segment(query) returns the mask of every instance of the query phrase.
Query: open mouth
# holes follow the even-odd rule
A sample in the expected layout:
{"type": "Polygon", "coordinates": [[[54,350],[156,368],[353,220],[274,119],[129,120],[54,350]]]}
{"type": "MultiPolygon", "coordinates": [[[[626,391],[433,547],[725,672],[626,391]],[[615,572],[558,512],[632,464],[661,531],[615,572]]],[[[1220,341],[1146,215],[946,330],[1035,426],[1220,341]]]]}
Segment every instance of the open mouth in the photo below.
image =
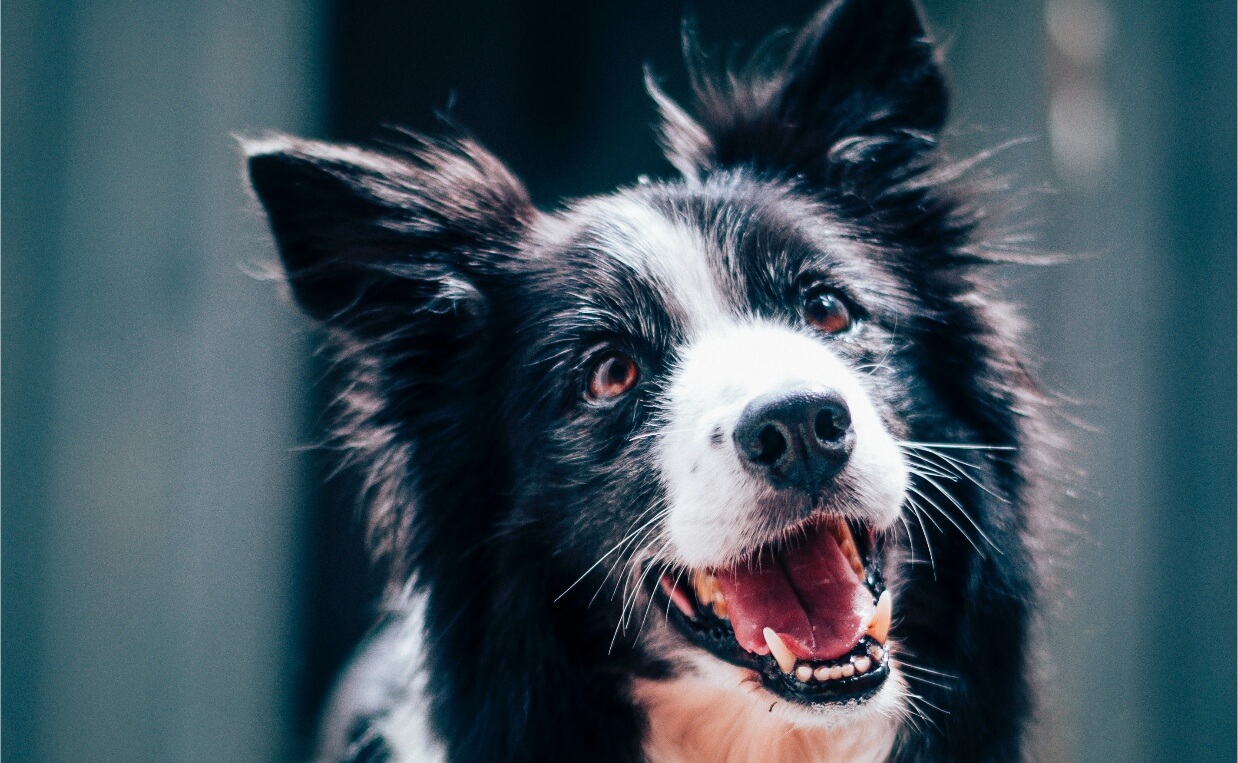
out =
{"type": "Polygon", "coordinates": [[[656,586],[671,619],[690,641],[722,660],[757,671],[765,688],[787,699],[809,705],[857,703],[867,699],[879,689],[889,675],[889,653],[886,647],[892,612],[892,599],[881,578],[879,538],[873,531],[846,520],[818,516],[795,529],[787,539],[765,546],[745,559],[724,568],[671,570],[663,573],[656,586]]]}

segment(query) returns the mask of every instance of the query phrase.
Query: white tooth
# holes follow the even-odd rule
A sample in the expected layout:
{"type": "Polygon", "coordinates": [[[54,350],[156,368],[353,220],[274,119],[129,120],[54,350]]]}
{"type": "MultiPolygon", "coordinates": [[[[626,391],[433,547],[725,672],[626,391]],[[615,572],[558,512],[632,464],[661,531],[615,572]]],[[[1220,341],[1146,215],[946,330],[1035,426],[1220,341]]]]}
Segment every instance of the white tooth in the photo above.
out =
{"type": "Polygon", "coordinates": [[[853,570],[859,578],[864,579],[863,564],[858,552],[854,537],[849,527],[845,521],[839,521],[837,537],[840,547],[853,570]]]}
{"type": "Polygon", "coordinates": [[[812,667],[806,664],[799,664],[795,670],[795,677],[801,682],[807,683],[813,678],[813,671],[812,667]]]}
{"type": "Polygon", "coordinates": [[[829,678],[832,680],[837,680],[843,677],[843,668],[839,666],[835,666],[830,668],[829,678]]]}
{"type": "Polygon", "coordinates": [[[868,671],[872,665],[872,661],[869,657],[866,656],[862,657],[854,658],[854,663],[855,670],[859,673],[864,673],[868,671]]]}
{"type": "Polygon", "coordinates": [[[888,589],[880,595],[873,618],[865,632],[881,645],[885,644],[888,637],[892,615],[892,597],[888,589]]]}
{"type": "Polygon", "coordinates": [[[881,664],[884,658],[885,651],[882,647],[875,645],[870,645],[868,651],[869,656],[871,657],[874,663],[881,664]]]}
{"type": "Polygon", "coordinates": [[[814,676],[817,681],[825,682],[831,678],[831,668],[828,666],[819,666],[814,672],[814,676]]]}
{"type": "Polygon", "coordinates": [[[856,672],[856,667],[850,664],[842,666],[841,670],[844,677],[849,677],[853,676],[856,672]]]}
{"type": "Polygon", "coordinates": [[[762,630],[764,638],[781,671],[785,674],[791,674],[795,666],[796,658],[785,644],[782,639],[772,628],[767,627],[762,630]]]}

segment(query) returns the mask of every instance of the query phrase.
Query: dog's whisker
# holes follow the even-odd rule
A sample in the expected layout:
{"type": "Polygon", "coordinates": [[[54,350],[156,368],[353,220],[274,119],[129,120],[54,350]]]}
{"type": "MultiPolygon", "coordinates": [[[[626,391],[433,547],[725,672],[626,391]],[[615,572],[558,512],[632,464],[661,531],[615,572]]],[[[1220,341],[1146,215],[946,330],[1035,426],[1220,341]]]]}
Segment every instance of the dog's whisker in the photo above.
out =
{"type": "MultiPolygon", "coordinates": [[[[929,561],[932,571],[934,580],[937,580],[937,573],[932,545],[929,536],[921,511],[913,497],[908,494],[906,504],[912,511],[920,528],[924,538],[926,551],[929,557],[929,561]]],[[[911,539],[909,534],[909,544],[911,544],[911,539]]]]}
{"type": "MultiPolygon", "coordinates": [[[[634,555],[638,552],[642,545],[645,537],[654,531],[654,524],[664,518],[666,511],[661,511],[640,527],[624,544],[626,548],[608,568],[597,589],[591,598],[588,607],[592,605],[615,571],[630,564],[634,555]]],[[[617,591],[612,591],[609,598],[613,601],[617,591]]],[[[623,588],[626,599],[626,577],[623,588]]]]}
{"type": "Polygon", "coordinates": [[[911,558],[909,563],[914,565],[920,563],[915,554],[915,550],[911,528],[904,514],[900,512],[898,519],[904,529],[908,541],[907,548],[911,558]]]}
{"type": "MultiPolygon", "coordinates": [[[[999,555],[1003,553],[996,543],[988,536],[958,499],[944,487],[929,476],[924,476],[924,479],[931,484],[952,503],[962,517],[967,520],[979,535],[992,549],[996,551],[999,555]]],[[[959,531],[962,532],[961,526],[959,531]]],[[[947,519],[951,518],[947,515],[947,519]]]]}
{"type": "MultiPolygon", "coordinates": [[[[626,632],[636,601],[640,594],[645,580],[658,561],[656,554],[646,560],[638,560],[634,553],[629,559],[628,564],[634,568],[625,581],[623,599],[621,603],[621,619],[624,623],[624,631],[626,632]]],[[[651,528],[645,534],[638,545],[642,547],[657,529],[651,528]]]]}
{"type": "MultiPolygon", "coordinates": [[[[623,567],[633,567],[629,574],[623,576],[621,604],[621,623],[623,618],[623,614],[629,605],[629,590],[633,577],[642,572],[637,558],[641,550],[646,544],[647,539],[659,528],[655,526],[648,526],[639,539],[632,543],[631,548],[621,563],[617,562],[608,572],[607,577],[616,569],[623,567]]],[[[639,592],[638,588],[631,593],[634,598],[639,592]]],[[[612,601],[615,595],[612,591],[612,601]]]]}
{"type": "MultiPolygon", "coordinates": [[[[553,600],[557,603],[560,600],[595,569],[624,545],[626,541],[640,531],[645,525],[636,530],[617,544],[604,554],[596,561],[570,585],[553,600]]],[[[652,523],[661,517],[655,517],[648,522],[652,523]]],[[[649,512],[648,508],[641,516],[649,512]]]]}
{"type": "MultiPolygon", "coordinates": [[[[982,467],[937,451],[925,448],[922,453],[931,455],[939,459],[941,464],[953,469],[962,479],[970,482],[990,496],[1004,503],[1009,504],[1009,499],[995,492],[975,475],[970,472],[975,471],[980,472],[982,467]]],[[[921,458],[926,457],[921,454],[921,458]]]]}
{"type": "MultiPolygon", "coordinates": [[[[1000,554],[1003,553],[997,545],[984,531],[959,500],[944,486],[935,480],[933,475],[919,473],[920,477],[930,484],[942,495],[947,499],[988,545],[1000,554]]],[[[924,496],[935,508],[962,532],[963,530],[944,509],[929,498],[924,496]]]]}
{"type": "Polygon", "coordinates": [[[965,529],[953,518],[952,514],[946,511],[929,496],[924,492],[913,486],[908,486],[908,490],[926,501],[938,514],[949,522],[968,542],[981,557],[985,557],[984,551],[965,529]]]}
{"type": "Polygon", "coordinates": [[[919,501],[915,497],[924,498],[924,494],[913,486],[909,486],[907,498],[908,503],[919,516],[921,512],[923,517],[928,519],[931,524],[936,528],[939,533],[944,533],[944,529],[919,501]]]}
{"type": "Polygon", "coordinates": [[[900,652],[898,659],[899,666],[937,676],[952,681],[957,681],[958,677],[954,674],[937,670],[920,665],[910,661],[905,652],[900,652]]]}
{"type": "Polygon", "coordinates": [[[946,479],[953,481],[959,481],[959,477],[951,473],[941,471],[931,467],[926,467],[917,463],[908,467],[908,471],[915,475],[926,476],[931,476],[946,479]]]}
{"type": "Polygon", "coordinates": [[[907,694],[909,697],[930,707],[944,715],[951,715],[949,711],[944,709],[925,698],[923,695],[917,694],[908,690],[907,694]]]}
{"type": "Polygon", "coordinates": [[[907,706],[913,715],[940,731],[940,726],[920,705],[921,702],[930,706],[936,707],[922,698],[921,696],[905,688],[901,693],[906,702],[907,706]]]}
{"type": "MultiPolygon", "coordinates": [[[[647,596],[649,600],[635,637],[638,642],[642,634],[651,609],[656,597],[651,594],[647,596]]],[[[656,585],[667,572],[670,568],[671,562],[668,560],[662,564],[661,568],[654,579],[656,585]]],[[[664,541],[661,549],[659,550],[658,555],[664,554],[669,550],[670,546],[669,542],[664,541]]],[[[656,561],[657,556],[653,557],[656,561]]]]}
{"type": "Polygon", "coordinates": [[[957,443],[935,443],[908,441],[899,441],[895,440],[896,444],[904,448],[919,449],[928,449],[932,448],[949,449],[974,450],[979,451],[1014,451],[1018,449],[1014,446],[989,445],[979,444],[957,443]]]}
{"type": "MultiPolygon", "coordinates": [[[[925,677],[908,673],[904,675],[905,680],[912,681],[932,686],[947,691],[951,691],[956,687],[935,681],[925,677]]],[[[902,667],[906,667],[904,664],[902,667]]]]}
{"type": "MultiPolygon", "coordinates": [[[[685,569],[681,569],[677,572],[672,585],[672,591],[678,588],[679,585],[685,572],[685,569]]],[[[666,610],[664,614],[665,618],[669,621],[670,614],[670,610],[673,604],[671,597],[667,596],[666,610]]]]}

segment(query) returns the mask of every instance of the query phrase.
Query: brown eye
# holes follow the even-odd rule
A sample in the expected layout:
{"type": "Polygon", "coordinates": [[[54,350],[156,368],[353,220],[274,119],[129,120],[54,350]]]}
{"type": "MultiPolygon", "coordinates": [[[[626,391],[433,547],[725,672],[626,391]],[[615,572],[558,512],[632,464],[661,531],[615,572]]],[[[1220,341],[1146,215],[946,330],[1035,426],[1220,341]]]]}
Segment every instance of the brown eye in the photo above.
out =
{"type": "Polygon", "coordinates": [[[812,326],[823,333],[832,334],[838,334],[851,328],[854,322],[852,314],[844,301],[831,291],[816,291],[809,294],[804,309],[805,320],[812,326]]]}
{"type": "Polygon", "coordinates": [[[632,389],[639,379],[639,369],[635,362],[626,355],[617,352],[607,354],[593,364],[588,381],[587,395],[590,400],[597,402],[607,402],[615,399],[632,389]]]}

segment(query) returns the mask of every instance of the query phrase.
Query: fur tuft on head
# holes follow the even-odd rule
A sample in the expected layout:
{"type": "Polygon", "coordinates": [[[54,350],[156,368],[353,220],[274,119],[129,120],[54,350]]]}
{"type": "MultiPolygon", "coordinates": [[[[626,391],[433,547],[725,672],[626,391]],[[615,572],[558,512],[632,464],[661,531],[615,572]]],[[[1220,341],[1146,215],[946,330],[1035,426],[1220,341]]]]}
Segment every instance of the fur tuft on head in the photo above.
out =
{"type": "Polygon", "coordinates": [[[946,116],[948,102],[945,81],[913,1],[834,0],[816,14],[781,57],[768,53],[756,55],[745,71],[720,75],[710,73],[690,27],[685,27],[684,44],[693,90],[693,109],[685,111],[664,94],[650,78],[646,83],[663,116],[661,135],[671,163],[690,179],[721,168],[748,167],[760,172],[802,178],[819,187],[839,187],[840,182],[861,194],[899,181],[917,155],[933,147],[946,116]]]}

